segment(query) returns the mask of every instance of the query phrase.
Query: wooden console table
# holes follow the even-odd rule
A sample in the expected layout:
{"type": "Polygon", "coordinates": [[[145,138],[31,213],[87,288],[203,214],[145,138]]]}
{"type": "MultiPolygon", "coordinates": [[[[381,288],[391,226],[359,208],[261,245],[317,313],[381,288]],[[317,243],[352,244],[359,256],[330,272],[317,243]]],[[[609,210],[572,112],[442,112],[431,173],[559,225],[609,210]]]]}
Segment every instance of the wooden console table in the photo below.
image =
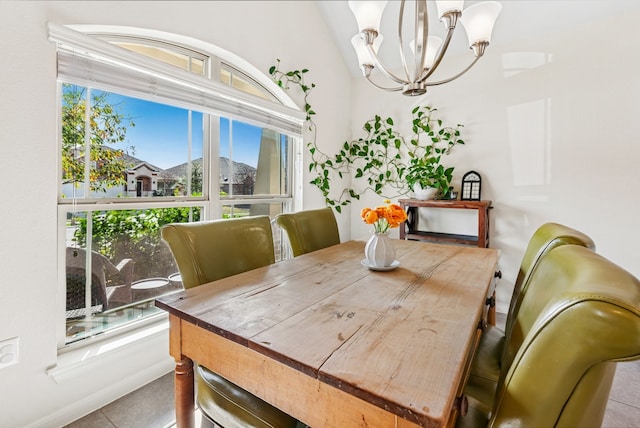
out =
{"type": "Polygon", "coordinates": [[[445,200],[432,200],[400,199],[399,203],[407,212],[408,216],[408,220],[399,227],[400,239],[416,240],[423,241],[454,244],[461,244],[477,246],[483,248],[489,247],[489,211],[491,207],[491,200],[473,201],[445,200]],[[478,230],[477,235],[466,235],[425,231],[419,229],[419,221],[418,208],[460,209],[477,210],[478,216],[478,230]]]}

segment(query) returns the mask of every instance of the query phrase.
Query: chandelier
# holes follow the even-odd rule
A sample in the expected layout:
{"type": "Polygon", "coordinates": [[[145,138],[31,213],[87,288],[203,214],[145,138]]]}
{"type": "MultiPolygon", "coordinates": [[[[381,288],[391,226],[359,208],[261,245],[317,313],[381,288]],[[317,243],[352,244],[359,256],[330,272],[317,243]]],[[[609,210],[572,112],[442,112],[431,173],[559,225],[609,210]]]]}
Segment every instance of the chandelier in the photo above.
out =
{"type": "Polygon", "coordinates": [[[429,35],[429,20],[427,8],[427,0],[415,0],[415,8],[414,39],[409,46],[414,56],[413,67],[408,64],[405,55],[405,45],[403,41],[403,28],[405,0],[401,0],[398,24],[400,55],[405,77],[398,77],[382,64],[377,52],[383,38],[379,32],[380,22],[387,1],[349,1],[349,6],[357,20],[359,32],[351,41],[355,49],[363,76],[375,87],[388,91],[402,91],[403,95],[416,96],[426,93],[427,87],[439,85],[453,81],[468,71],[480,58],[489,44],[493,27],[501,9],[500,3],[493,1],[477,3],[463,10],[464,0],[444,1],[435,1],[438,15],[447,32],[444,41],[438,37],[429,35]],[[467,33],[470,49],[473,50],[474,58],[470,64],[459,73],[444,80],[434,81],[428,80],[440,64],[445,55],[457,24],[459,19],[467,33]],[[377,67],[398,86],[384,87],[371,80],[371,71],[377,67]]]}

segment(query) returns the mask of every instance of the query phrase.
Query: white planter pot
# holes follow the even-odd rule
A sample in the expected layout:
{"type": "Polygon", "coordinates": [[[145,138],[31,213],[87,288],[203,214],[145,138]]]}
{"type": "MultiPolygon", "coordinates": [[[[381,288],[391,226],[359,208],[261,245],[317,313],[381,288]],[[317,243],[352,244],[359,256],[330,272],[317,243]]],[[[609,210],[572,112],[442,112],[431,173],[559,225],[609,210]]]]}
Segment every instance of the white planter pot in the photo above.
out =
{"type": "Polygon", "coordinates": [[[413,187],[413,192],[415,196],[415,199],[422,200],[427,200],[434,199],[437,194],[438,190],[439,189],[431,187],[423,188],[421,187],[420,183],[415,183],[413,187]]]}

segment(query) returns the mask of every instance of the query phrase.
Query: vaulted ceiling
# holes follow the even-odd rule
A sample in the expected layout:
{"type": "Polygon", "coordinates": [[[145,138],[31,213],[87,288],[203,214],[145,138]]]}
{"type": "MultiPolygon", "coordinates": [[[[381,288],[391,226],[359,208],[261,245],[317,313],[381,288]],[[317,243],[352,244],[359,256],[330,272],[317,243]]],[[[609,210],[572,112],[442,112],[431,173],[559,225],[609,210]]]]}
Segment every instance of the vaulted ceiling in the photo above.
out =
{"type": "MultiPolygon", "coordinates": [[[[586,25],[593,26],[594,31],[609,31],[614,30],[609,26],[602,26],[601,20],[640,9],[640,1],[636,0],[501,0],[502,10],[494,29],[491,44],[495,46],[534,38],[543,33],[549,34],[565,31],[572,27],[586,25]]],[[[347,1],[325,0],[317,0],[317,4],[331,31],[336,45],[342,54],[351,73],[355,77],[360,75],[356,56],[350,41],[352,36],[357,33],[357,25],[347,1]]],[[[383,61],[390,68],[400,68],[400,63],[397,42],[398,13],[400,1],[394,0],[388,2],[381,25],[381,32],[386,37],[379,52],[383,61]]],[[[454,36],[449,50],[450,54],[467,52],[467,37],[460,27],[454,36]]],[[[429,4],[431,30],[444,34],[444,27],[436,20],[435,5],[429,4]]],[[[412,9],[414,1],[409,1],[405,9],[412,9]]],[[[466,1],[466,7],[479,1],[466,1]]],[[[406,24],[411,28],[411,20],[406,24]]]]}

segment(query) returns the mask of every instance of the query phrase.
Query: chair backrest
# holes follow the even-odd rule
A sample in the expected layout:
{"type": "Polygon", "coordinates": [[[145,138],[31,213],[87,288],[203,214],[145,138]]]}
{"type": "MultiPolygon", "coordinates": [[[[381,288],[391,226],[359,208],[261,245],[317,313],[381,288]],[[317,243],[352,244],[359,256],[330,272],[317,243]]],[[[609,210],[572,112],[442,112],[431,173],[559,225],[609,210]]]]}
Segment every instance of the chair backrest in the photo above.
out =
{"type": "Polygon", "coordinates": [[[163,226],[161,230],[162,239],[168,244],[178,267],[183,284],[186,289],[249,270],[275,263],[272,231],[269,216],[254,216],[245,218],[225,219],[187,223],[174,223],[163,226]]]}
{"type": "Polygon", "coordinates": [[[276,223],[286,231],[294,257],[311,252],[340,243],[338,226],[332,208],[323,208],[321,209],[307,210],[294,213],[289,213],[281,214],[276,217],[276,223]]]}
{"type": "Polygon", "coordinates": [[[505,326],[505,334],[508,339],[510,334],[515,316],[518,311],[524,296],[529,286],[529,281],[532,273],[540,261],[551,249],[564,245],[580,245],[595,251],[595,244],[591,238],[582,232],[560,224],[551,222],[542,225],[535,231],[531,238],[525,251],[517,277],[515,282],[505,326]]]}
{"type": "Polygon", "coordinates": [[[515,319],[511,336],[505,344],[507,350],[497,388],[492,415],[489,426],[495,427],[504,426],[599,426],[602,421],[615,371],[616,362],[640,359],[640,282],[630,274],[601,256],[582,246],[565,245],[549,251],[539,262],[530,279],[530,285],[515,319]]]}
{"type": "MultiPolygon", "coordinates": [[[[76,301],[81,302],[79,307],[84,307],[84,291],[86,259],[87,250],[79,248],[66,247],[66,254],[67,297],[67,303],[76,301]],[[72,295],[78,294],[77,298],[72,295]]],[[[94,304],[102,304],[105,311],[108,307],[107,294],[107,277],[119,272],[118,268],[106,257],[98,252],[92,251],[91,256],[92,300],[94,304]]]]}
{"type": "MultiPolygon", "coordinates": [[[[67,267],[66,272],[66,311],[70,311],[85,308],[85,304],[86,272],[85,268],[73,267],[67,267]]],[[[102,310],[106,310],[108,305],[105,289],[101,285],[97,275],[93,274],[91,277],[91,306],[102,305],[102,310]]]]}

